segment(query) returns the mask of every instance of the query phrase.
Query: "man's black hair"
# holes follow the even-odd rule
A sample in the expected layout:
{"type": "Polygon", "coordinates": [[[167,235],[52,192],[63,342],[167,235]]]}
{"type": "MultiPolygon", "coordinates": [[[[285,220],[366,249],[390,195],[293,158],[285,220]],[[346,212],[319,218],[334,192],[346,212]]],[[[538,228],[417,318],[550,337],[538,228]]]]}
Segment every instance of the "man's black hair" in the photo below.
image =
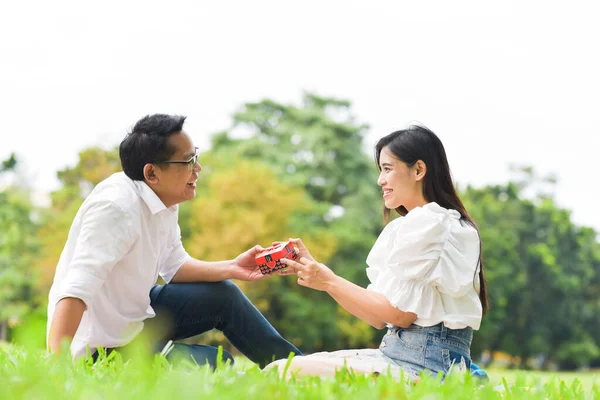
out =
{"type": "Polygon", "coordinates": [[[147,163],[166,161],[174,154],[175,150],[168,145],[168,139],[170,135],[181,132],[186,116],[159,114],[153,114],[141,118],[134,126],[131,132],[129,132],[120,144],[119,151],[122,166],[123,170],[128,177],[134,180],[144,180],[143,169],[147,163]]]}

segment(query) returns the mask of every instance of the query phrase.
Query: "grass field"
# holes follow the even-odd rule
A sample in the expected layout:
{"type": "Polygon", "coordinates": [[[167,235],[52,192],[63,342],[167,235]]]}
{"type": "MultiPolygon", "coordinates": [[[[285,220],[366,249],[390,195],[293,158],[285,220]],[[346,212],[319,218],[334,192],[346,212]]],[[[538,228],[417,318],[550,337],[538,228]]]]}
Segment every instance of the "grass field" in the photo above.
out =
{"type": "Polygon", "coordinates": [[[383,375],[378,377],[357,375],[346,371],[340,372],[335,379],[313,377],[281,379],[274,373],[264,373],[250,363],[241,360],[233,367],[223,366],[216,372],[187,363],[177,367],[170,366],[163,357],[157,356],[146,359],[134,359],[126,363],[115,353],[92,366],[81,361],[73,364],[67,356],[54,360],[41,351],[27,351],[20,347],[10,345],[0,347],[0,399],[170,399],[350,399],[435,399],[440,398],[469,399],[600,399],[600,374],[591,372],[583,373],[556,373],[489,370],[490,383],[484,385],[465,376],[451,376],[444,383],[425,377],[418,383],[401,382],[396,378],[383,375]]]}

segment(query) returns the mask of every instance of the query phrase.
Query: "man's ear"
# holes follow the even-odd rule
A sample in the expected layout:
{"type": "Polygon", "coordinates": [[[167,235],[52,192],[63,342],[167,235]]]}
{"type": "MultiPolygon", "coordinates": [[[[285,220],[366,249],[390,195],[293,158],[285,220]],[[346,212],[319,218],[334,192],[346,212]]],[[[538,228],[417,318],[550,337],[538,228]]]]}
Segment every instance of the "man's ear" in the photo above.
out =
{"type": "Polygon", "coordinates": [[[149,184],[157,184],[159,181],[159,177],[160,173],[154,164],[148,163],[144,165],[143,172],[143,173],[145,181],[149,184]]]}
{"type": "Polygon", "coordinates": [[[416,181],[421,181],[423,180],[425,176],[427,171],[427,167],[425,163],[421,160],[418,160],[414,165],[415,177],[416,181]]]}

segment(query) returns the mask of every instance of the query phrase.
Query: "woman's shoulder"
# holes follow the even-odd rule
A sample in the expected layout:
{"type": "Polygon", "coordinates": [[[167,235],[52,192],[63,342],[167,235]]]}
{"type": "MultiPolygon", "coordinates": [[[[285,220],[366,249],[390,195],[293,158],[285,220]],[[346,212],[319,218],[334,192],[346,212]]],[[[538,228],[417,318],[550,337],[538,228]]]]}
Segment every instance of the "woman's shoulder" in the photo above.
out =
{"type": "Polygon", "coordinates": [[[416,207],[407,213],[399,227],[404,234],[408,234],[412,233],[418,235],[424,235],[428,236],[433,235],[442,235],[448,232],[452,224],[458,222],[461,217],[459,211],[444,208],[433,202],[431,202],[419,207],[416,207]]]}
{"type": "Polygon", "coordinates": [[[453,219],[458,220],[462,217],[459,212],[455,210],[443,208],[433,201],[422,206],[415,207],[404,216],[400,216],[389,222],[386,226],[386,228],[397,228],[407,222],[415,221],[416,222],[424,222],[428,221],[440,223],[444,223],[453,219]]]}
{"type": "Polygon", "coordinates": [[[478,239],[478,232],[470,223],[461,219],[461,215],[457,210],[444,208],[433,201],[422,206],[413,208],[406,216],[397,218],[386,225],[382,234],[382,236],[392,237],[400,243],[414,242],[423,240],[426,242],[436,242],[443,246],[444,242],[450,239],[454,242],[471,241],[478,239]]]}
{"type": "Polygon", "coordinates": [[[442,223],[450,223],[454,221],[460,220],[461,214],[457,210],[444,208],[435,202],[431,202],[419,207],[416,207],[407,214],[406,217],[413,219],[433,220],[442,223]]]}

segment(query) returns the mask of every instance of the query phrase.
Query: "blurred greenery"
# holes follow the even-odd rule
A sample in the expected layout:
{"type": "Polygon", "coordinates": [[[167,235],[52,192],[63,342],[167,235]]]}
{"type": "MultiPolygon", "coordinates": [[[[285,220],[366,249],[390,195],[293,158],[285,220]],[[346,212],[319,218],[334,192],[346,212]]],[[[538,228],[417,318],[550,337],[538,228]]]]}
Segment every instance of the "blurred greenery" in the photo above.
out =
{"type": "MultiPolygon", "coordinates": [[[[210,260],[230,258],[258,243],[265,246],[276,240],[301,236],[318,258],[337,273],[366,287],[365,258],[383,226],[380,190],[376,184],[377,170],[372,155],[362,152],[367,126],[356,121],[349,102],[305,93],[302,105],[282,104],[269,100],[246,104],[233,117],[233,130],[213,134],[210,149],[201,155],[203,171],[198,182],[197,197],[179,208],[183,243],[193,256],[210,260]],[[247,133],[243,138],[231,133],[238,129],[247,133]]],[[[459,187],[464,203],[481,230],[491,307],[479,331],[474,335],[473,358],[488,363],[494,354],[510,354],[507,367],[576,369],[600,365],[600,248],[595,230],[573,224],[569,211],[558,206],[553,196],[556,180],[553,176],[538,176],[533,166],[514,167],[510,182],[482,187],[459,187]]],[[[10,186],[0,191],[0,337],[35,347],[43,341],[20,330],[29,319],[43,321],[47,293],[73,217],[85,197],[98,182],[120,169],[117,149],[84,148],[77,164],[58,172],[61,188],[51,194],[52,205],[42,210],[34,207],[26,190],[10,186]]],[[[298,286],[293,277],[273,277],[256,283],[240,283],[246,293],[280,332],[306,352],[376,346],[383,334],[345,312],[327,295],[298,286]]],[[[231,348],[221,334],[211,332],[198,340],[231,348]]],[[[19,164],[14,155],[2,163],[1,175],[10,175],[19,164]]]]}
{"type": "MultiPolygon", "coordinates": [[[[39,240],[36,234],[38,227],[28,193],[18,188],[9,187],[0,192],[0,339],[6,338],[10,328],[17,326],[28,313],[40,306],[36,293],[37,273],[35,266],[36,254],[39,247],[39,240]]],[[[4,171],[8,171],[15,167],[16,160],[13,154],[9,160],[3,163],[4,171]]]]}

